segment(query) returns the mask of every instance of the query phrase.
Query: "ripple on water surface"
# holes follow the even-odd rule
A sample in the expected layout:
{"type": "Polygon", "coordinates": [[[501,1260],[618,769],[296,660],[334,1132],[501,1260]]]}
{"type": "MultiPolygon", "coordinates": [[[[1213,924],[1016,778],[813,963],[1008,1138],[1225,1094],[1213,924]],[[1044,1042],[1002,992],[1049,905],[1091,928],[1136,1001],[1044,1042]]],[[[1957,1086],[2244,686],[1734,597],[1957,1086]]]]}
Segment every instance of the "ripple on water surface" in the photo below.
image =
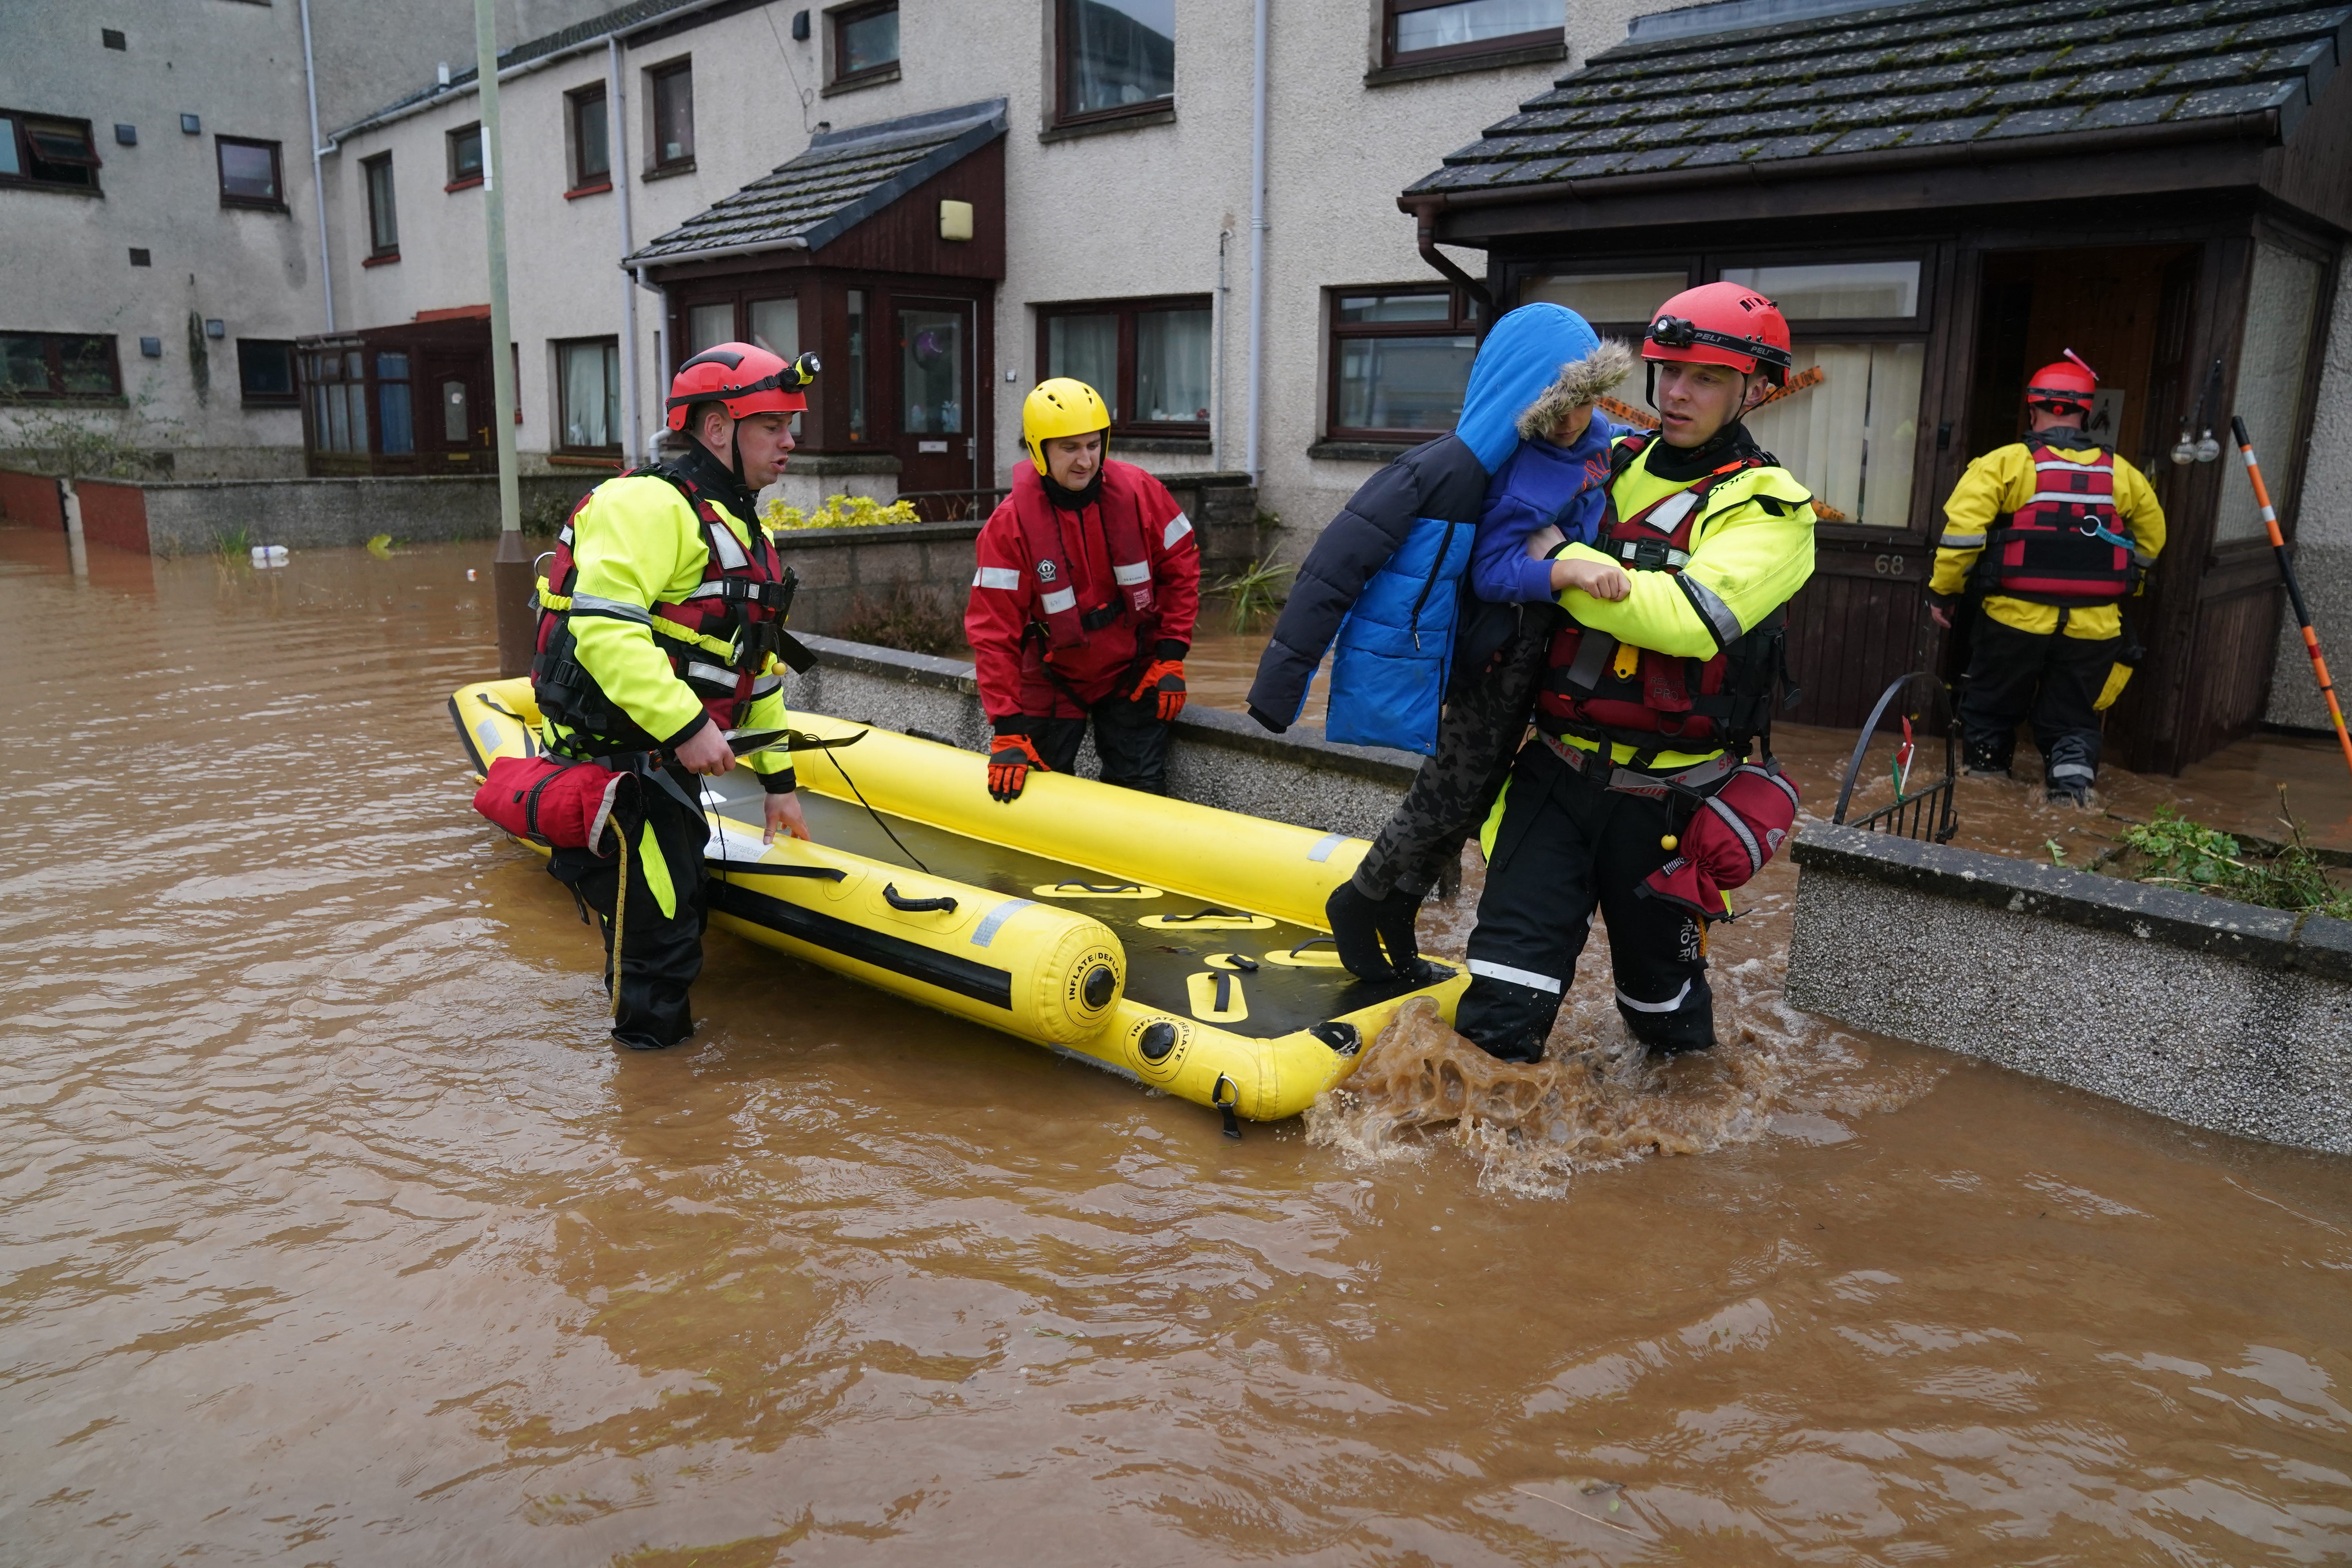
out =
{"type": "MultiPolygon", "coordinates": [[[[47,535],[0,530],[6,642],[10,851],[0,866],[0,1342],[12,1416],[0,1435],[0,1558],[45,1563],[200,1561],[756,1563],[837,1560],[881,1544],[893,1561],[1175,1562],[2318,1562],[2352,1552],[2347,1309],[2352,1215],[2342,1163],[2186,1131],[2072,1092],[1812,1023],[1776,1002],[1791,874],[1770,870],[1715,958],[1727,1052],[1649,1077],[1612,1036],[1600,932],[1559,1028],[1600,1096],[1570,1130],[1696,1129],[1684,1159],[1586,1142],[1536,1199],[1496,1189],[1473,1149],[1376,1162],[1276,1126],[1228,1144],[1206,1113],[714,935],[694,1042],[660,1057],[615,1056],[600,1039],[595,942],[531,859],[475,823],[441,700],[487,667],[492,618],[479,548],[299,555],[286,571],[106,556],[77,584],[47,535]]],[[[1431,917],[1431,942],[1457,944],[1469,899],[1431,917]]]]}

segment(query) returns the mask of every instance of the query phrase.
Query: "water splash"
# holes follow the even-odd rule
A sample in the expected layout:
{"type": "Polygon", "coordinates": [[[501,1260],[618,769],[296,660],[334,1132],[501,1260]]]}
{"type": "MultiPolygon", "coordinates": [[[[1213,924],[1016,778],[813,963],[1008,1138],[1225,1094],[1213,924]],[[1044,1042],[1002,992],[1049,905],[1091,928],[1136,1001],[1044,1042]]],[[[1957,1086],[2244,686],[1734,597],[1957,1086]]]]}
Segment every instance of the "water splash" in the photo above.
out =
{"type": "Polygon", "coordinates": [[[1433,1143],[1448,1141],[1475,1161],[1481,1188],[1514,1195],[1559,1197],[1575,1175],[1652,1154],[1696,1154],[1759,1139],[1767,1131],[1785,1073],[1780,1059],[1746,1030],[1734,1045],[1657,1064],[1630,1037],[1611,1046],[1590,1040],[1563,1051],[1557,1037],[1545,1061],[1511,1064],[1488,1056],[1447,1026],[1432,1000],[1411,1001],[1370,1046],[1353,1074],[1310,1107],[1306,1119],[1309,1142],[1372,1163],[1424,1158],[1433,1143]]]}

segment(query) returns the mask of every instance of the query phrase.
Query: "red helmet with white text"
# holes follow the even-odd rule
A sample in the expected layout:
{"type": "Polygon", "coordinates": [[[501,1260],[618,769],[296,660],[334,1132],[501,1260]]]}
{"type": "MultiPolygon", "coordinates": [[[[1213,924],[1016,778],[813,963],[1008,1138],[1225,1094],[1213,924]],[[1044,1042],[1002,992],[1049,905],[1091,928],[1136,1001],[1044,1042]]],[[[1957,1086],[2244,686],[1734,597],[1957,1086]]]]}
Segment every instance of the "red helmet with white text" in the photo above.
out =
{"type": "Polygon", "coordinates": [[[821,367],[814,353],[804,353],[790,363],[769,350],[737,341],[709,347],[683,363],[673,379],[667,402],[667,427],[674,432],[685,430],[688,410],[698,402],[721,401],[730,417],[738,420],[762,412],[793,413],[805,410],[807,404],[803,389],[813,383],[821,367]]]}
{"type": "Polygon", "coordinates": [[[1786,385],[1792,364],[1791,335],[1785,317],[1771,300],[1744,285],[1720,280],[1688,289],[1667,300],[1655,313],[1644,335],[1642,353],[1645,361],[1698,363],[1725,365],[1745,374],[1764,374],[1775,387],[1786,385]]]}
{"type": "Polygon", "coordinates": [[[2042,406],[2057,413],[2087,416],[2098,381],[2095,372],[2072,349],[2065,349],[2062,360],[2043,366],[2030,378],[2024,398],[2029,406],[2042,406]]]}

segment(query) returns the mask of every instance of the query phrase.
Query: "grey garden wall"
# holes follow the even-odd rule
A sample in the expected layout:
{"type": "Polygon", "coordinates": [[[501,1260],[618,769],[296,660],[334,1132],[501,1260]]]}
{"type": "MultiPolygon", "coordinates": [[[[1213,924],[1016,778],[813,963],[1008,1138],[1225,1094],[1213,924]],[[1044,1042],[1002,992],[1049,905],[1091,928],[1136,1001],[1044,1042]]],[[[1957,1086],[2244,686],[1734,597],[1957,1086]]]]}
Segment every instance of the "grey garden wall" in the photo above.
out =
{"type": "MultiPolygon", "coordinates": [[[[166,555],[206,552],[240,527],[249,542],[310,549],[357,545],[381,533],[409,542],[492,537],[499,527],[496,477],[372,477],[143,483],[148,537],[152,553],[166,555]]],[[[524,512],[568,505],[593,486],[594,476],[522,477],[521,500],[524,512]]]]}
{"type": "Polygon", "coordinates": [[[2352,922],[2268,910],[2210,897],[1847,828],[1815,824],[1803,830],[1791,853],[1801,869],[1786,990],[1791,1005],[1848,1024],[1979,1058],[2207,1129],[2310,1149],[2352,1154],[2352,922]]]}
{"type": "MultiPolygon", "coordinates": [[[[1422,761],[1410,753],[1330,743],[1313,726],[1300,725],[1283,736],[1271,735],[1245,716],[1190,705],[1177,721],[1170,770],[1171,795],[1178,798],[1301,826],[1370,838],[1385,823],[1422,761]]],[[[992,735],[969,663],[904,653],[820,637],[804,638],[823,661],[815,671],[794,679],[790,694],[796,708],[985,751],[992,735]]],[[[1080,773],[1099,775],[1090,740],[1080,752],[1080,773]]]]}

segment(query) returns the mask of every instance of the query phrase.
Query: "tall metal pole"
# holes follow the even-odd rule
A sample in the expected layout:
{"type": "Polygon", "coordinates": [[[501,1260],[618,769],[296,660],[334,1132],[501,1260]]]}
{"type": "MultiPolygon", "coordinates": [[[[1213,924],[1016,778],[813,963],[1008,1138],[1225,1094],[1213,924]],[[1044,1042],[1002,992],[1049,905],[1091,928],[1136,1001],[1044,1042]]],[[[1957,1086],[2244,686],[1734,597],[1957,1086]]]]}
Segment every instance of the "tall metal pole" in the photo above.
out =
{"type": "Polygon", "coordinates": [[[1253,89],[1250,281],[1245,444],[1245,465],[1254,484],[1260,484],[1261,397],[1264,380],[1265,250],[1266,229],[1267,98],[1269,0],[1255,0],[1253,89]]]}
{"type": "Polygon", "coordinates": [[[483,186],[491,316],[493,403],[488,420],[497,443],[500,537],[493,560],[493,590],[497,604],[500,674],[507,679],[527,674],[531,661],[533,637],[532,582],[521,535],[517,458],[513,421],[517,400],[509,300],[505,211],[499,174],[502,163],[493,0],[475,0],[478,103],[483,147],[483,186]]]}

